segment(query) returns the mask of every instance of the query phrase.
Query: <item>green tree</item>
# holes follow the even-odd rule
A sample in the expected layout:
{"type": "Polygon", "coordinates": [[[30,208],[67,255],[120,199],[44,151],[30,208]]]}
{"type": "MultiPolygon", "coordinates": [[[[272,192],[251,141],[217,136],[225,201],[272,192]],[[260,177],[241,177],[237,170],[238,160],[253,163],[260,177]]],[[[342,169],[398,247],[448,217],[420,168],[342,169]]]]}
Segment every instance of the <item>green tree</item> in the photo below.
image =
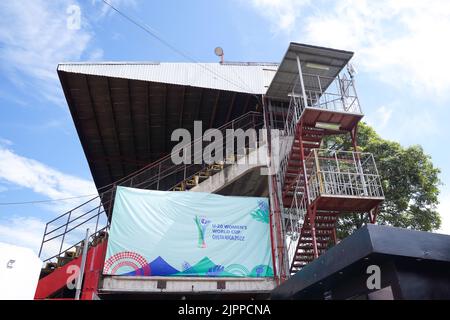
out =
{"type": "MultiPolygon", "coordinates": [[[[377,223],[406,228],[425,231],[432,231],[440,228],[441,218],[437,210],[440,180],[439,176],[440,170],[434,166],[430,156],[425,154],[421,146],[415,145],[408,147],[403,147],[399,143],[382,139],[368,124],[360,123],[358,127],[357,143],[359,151],[373,153],[379,171],[385,195],[385,199],[377,219],[377,223]]],[[[339,219],[338,235],[341,239],[351,233],[355,229],[368,222],[368,214],[348,214],[339,219]]],[[[333,149],[352,150],[351,137],[331,136],[324,141],[325,147],[333,149]]]]}

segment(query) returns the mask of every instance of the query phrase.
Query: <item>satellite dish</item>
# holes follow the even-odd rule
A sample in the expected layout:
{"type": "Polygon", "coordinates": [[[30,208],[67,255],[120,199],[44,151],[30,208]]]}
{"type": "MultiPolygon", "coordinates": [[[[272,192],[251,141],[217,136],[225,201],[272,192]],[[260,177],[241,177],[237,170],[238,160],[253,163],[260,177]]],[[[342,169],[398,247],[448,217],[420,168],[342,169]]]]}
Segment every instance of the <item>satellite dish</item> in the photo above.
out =
{"type": "Polygon", "coordinates": [[[223,63],[224,61],[224,53],[222,48],[220,47],[216,47],[214,51],[216,55],[220,57],[221,59],[221,61],[219,62],[223,63]]]}
{"type": "Polygon", "coordinates": [[[214,51],[217,56],[222,57],[224,54],[223,49],[220,47],[216,47],[214,51]]]}

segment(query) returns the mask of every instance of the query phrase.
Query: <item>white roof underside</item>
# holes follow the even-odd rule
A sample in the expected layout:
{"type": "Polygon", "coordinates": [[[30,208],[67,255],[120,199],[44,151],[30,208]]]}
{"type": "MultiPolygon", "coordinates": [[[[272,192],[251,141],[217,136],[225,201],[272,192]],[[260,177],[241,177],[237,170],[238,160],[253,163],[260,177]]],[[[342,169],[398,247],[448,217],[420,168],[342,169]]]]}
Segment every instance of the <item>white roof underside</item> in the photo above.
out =
{"type": "Polygon", "coordinates": [[[252,63],[149,63],[123,62],[102,62],[100,63],[63,63],[58,65],[58,71],[83,74],[145,81],[180,85],[256,94],[265,94],[274,76],[278,66],[276,64],[252,63]]]}

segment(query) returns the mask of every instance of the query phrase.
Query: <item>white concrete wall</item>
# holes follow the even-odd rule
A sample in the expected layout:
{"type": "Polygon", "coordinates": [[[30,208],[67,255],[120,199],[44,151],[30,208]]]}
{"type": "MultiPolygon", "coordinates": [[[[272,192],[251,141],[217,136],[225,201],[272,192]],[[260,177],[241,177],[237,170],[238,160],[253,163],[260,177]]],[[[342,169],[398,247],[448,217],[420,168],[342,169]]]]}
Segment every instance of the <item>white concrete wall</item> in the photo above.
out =
{"type": "Polygon", "coordinates": [[[194,192],[216,192],[222,189],[233,182],[237,180],[251,170],[256,168],[263,167],[267,165],[267,157],[264,156],[267,154],[267,148],[265,144],[264,146],[252,151],[248,154],[241,158],[236,163],[213,175],[190,190],[194,192]]]}
{"type": "Polygon", "coordinates": [[[42,261],[38,257],[31,249],[0,243],[0,300],[33,300],[37,286],[42,265],[42,261]]]}
{"type": "Polygon", "coordinates": [[[164,292],[171,293],[235,293],[251,292],[253,293],[264,292],[269,292],[275,288],[276,284],[273,278],[222,278],[182,277],[156,277],[134,276],[130,277],[126,276],[105,276],[103,279],[103,286],[100,291],[107,292],[115,292],[152,293],[156,292],[160,293],[164,292]],[[166,281],[166,289],[158,289],[157,286],[158,281],[166,281]],[[225,281],[225,289],[217,289],[217,281],[225,281]]]}

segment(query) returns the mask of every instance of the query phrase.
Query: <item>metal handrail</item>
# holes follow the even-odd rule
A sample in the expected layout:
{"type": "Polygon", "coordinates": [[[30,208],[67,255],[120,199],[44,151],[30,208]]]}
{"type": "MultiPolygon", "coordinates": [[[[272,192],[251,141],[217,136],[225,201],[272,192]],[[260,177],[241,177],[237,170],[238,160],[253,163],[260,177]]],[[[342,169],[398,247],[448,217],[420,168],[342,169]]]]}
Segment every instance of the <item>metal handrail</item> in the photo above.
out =
{"type": "MultiPolygon", "coordinates": [[[[194,163],[188,164],[173,165],[171,158],[169,164],[164,170],[165,171],[158,170],[158,174],[151,178],[146,179],[142,182],[137,183],[133,183],[131,180],[136,178],[139,174],[131,178],[130,181],[131,181],[130,186],[137,187],[141,187],[144,185],[150,186],[161,180],[170,176],[175,173],[180,172],[188,168],[199,167],[197,171],[189,175],[183,176],[183,181],[188,180],[194,176],[199,172],[204,169],[207,165],[206,163],[198,164],[194,163]]],[[[243,125],[237,128],[243,130],[257,127],[264,124],[262,121],[253,121],[251,124],[247,123],[243,125]]],[[[198,154],[194,151],[190,156],[195,159],[197,155],[202,155],[203,150],[199,150],[198,154]]],[[[226,153],[225,143],[227,139],[228,135],[227,132],[223,142],[224,142],[223,155],[227,154],[226,153]]],[[[189,148],[194,144],[183,147],[185,148],[182,149],[189,148]]],[[[230,128],[226,126],[221,129],[226,130],[230,128]]]]}
{"type": "MultiPolygon", "coordinates": [[[[129,181],[134,177],[147,170],[156,167],[166,160],[171,159],[171,153],[161,158],[126,176],[109,185],[110,186],[120,185],[129,181]]],[[[234,119],[230,122],[223,125],[216,129],[221,130],[226,129],[231,123],[231,127],[236,122],[246,118],[250,116],[254,117],[257,116],[262,116],[257,112],[252,111],[238,117],[238,118],[234,119]]],[[[192,141],[189,145],[184,147],[184,148],[188,147],[193,146],[196,142],[203,141],[202,137],[192,141]]]]}
{"type": "Polygon", "coordinates": [[[51,224],[53,222],[72,212],[89,203],[98,198],[100,197],[98,196],[94,196],[96,197],[92,198],[89,200],[70,210],[64,213],[50,221],[46,224],[51,224]]]}
{"type": "Polygon", "coordinates": [[[354,78],[346,76],[345,72],[343,72],[335,78],[304,73],[302,74],[303,80],[309,84],[309,88],[305,89],[306,99],[300,99],[303,95],[300,79],[297,77],[291,96],[296,97],[300,104],[303,112],[304,107],[313,108],[317,108],[331,110],[338,110],[344,112],[348,112],[362,114],[361,106],[360,106],[354,83],[354,78]],[[336,107],[340,105],[342,107],[336,107]]]}
{"type": "MultiPolygon", "coordinates": [[[[107,232],[109,228],[109,224],[101,229],[90,235],[89,238],[95,240],[96,237],[102,232],[107,232]]],[[[83,239],[65,250],[64,252],[70,251],[71,249],[75,248],[84,242],[84,239],[83,239]]],[[[60,253],[59,253],[55,255],[46,259],[47,260],[43,260],[44,264],[46,262],[52,261],[51,260],[60,256],[62,254],[60,253]]]]}
{"type": "Polygon", "coordinates": [[[300,226],[304,221],[307,210],[307,201],[305,192],[299,192],[300,184],[298,179],[294,191],[294,195],[292,203],[290,208],[288,211],[289,216],[284,218],[289,220],[290,231],[287,235],[289,244],[287,249],[289,262],[292,269],[292,264],[295,258],[297,245],[298,241],[300,241],[300,231],[299,233],[300,226]]]}
{"type": "MultiPolygon", "coordinates": [[[[97,218],[97,221],[94,234],[96,235],[100,217],[105,213],[109,215],[111,214],[114,196],[117,186],[137,186],[149,188],[156,183],[159,190],[159,182],[163,179],[178,173],[184,169],[186,174],[186,165],[177,165],[173,164],[170,153],[160,159],[109,185],[109,189],[101,193],[97,196],[70,210],[53,219],[46,224],[39,252],[39,257],[41,257],[44,246],[47,243],[58,238],[61,238],[60,248],[58,253],[49,258],[45,259],[44,262],[49,261],[60,256],[75,246],[64,249],[64,244],[65,236],[85,224],[97,218]],[[52,228],[53,223],[63,218],[67,218],[62,223],[52,228]],[[63,232],[49,238],[47,237],[64,228],[63,232]],[[87,211],[77,214],[79,210],[88,207],[87,211]],[[81,220],[84,219],[75,226],[72,227],[73,222],[81,220]],[[142,181],[137,182],[138,178],[143,178],[142,181]],[[162,170],[163,165],[167,166],[162,170]],[[133,181],[138,183],[133,185],[133,181]],[[98,204],[93,203],[98,200],[98,204]]],[[[219,127],[218,130],[224,131],[228,129],[241,129],[256,128],[263,125],[262,115],[256,112],[249,112],[219,127]]],[[[199,170],[193,173],[189,172],[189,176],[184,175],[182,182],[204,169],[204,163],[188,165],[192,170],[196,166],[200,166],[199,170]]],[[[191,141],[189,145],[184,146],[183,149],[192,147],[196,142],[203,141],[203,137],[191,141]]],[[[100,230],[104,230],[109,224],[109,219],[107,219],[106,226],[100,230]]],[[[193,155],[196,155],[194,151],[193,155]]],[[[105,186],[99,189],[107,187],[105,186]]]]}
{"type": "Polygon", "coordinates": [[[309,174],[308,189],[312,201],[321,195],[328,195],[384,198],[384,194],[381,182],[372,153],[350,151],[319,149],[313,149],[307,157],[305,162],[311,165],[311,173],[309,174]]]}

